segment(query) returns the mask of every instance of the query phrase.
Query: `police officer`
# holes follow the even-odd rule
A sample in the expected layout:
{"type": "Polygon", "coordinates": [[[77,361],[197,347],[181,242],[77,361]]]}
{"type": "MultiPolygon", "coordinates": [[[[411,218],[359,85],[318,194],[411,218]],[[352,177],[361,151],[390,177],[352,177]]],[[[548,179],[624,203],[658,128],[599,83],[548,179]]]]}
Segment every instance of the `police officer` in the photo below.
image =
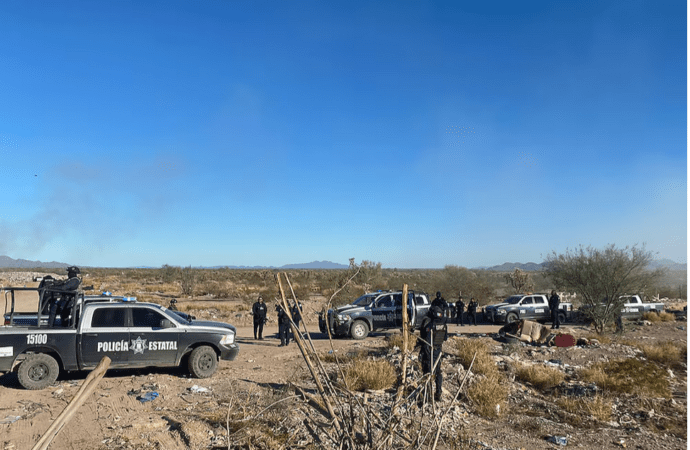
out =
{"type": "Polygon", "coordinates": [[[290,319],[288,315],[280,304],[276,304],[276,309],[278,318],[279,332],[279,337],[281,341],[280,347],[289,345],[290,335],[289,336],[290,319]]]}
{"type": "Polygon", "coordinates": [[[551,290],[551,295],[549,299],[549,306],[552,318],[552,329],[556,329],[560,328],[560,320],[558,312],[560,303],[560,298],[557,294],[555,290],[551,290]]]}
{"type": "Polygon", "coordinates": [[[465,304],[462,296],[460,296],[458,301],[456,304],[456,324],[459,325],[464,326],[464,316],[463,318],[465,308],[465,304]]]}
{"type": "Polygon", "coordinates": [[[178,309],[176,306],[177,300],[173,298],[172,300],[171,298],[168,309],[174,311],[178,311],[178,309]]]}
{"type": "Polygon", "coordinates": [[[253,305],[252,310],[253,317],[253,321],[254,339],[263,340],[262,333],[263,335],[263,327],[266,321],[267,317],[267,307],[263,300],[262,296],[260,294],[257,300],[253,305]]]}
{"type": "Polygon", "coordinates": [[[295,324],[296,329],[299,331],[299,326],[302,319],[301,311],[302,307],[301,303],[298,302],[297,301],[291,309],[291,311],[292,319],[295,324]]]}
{"type": "Polygon", "coordinates": [[[472,297],[468,305],[468,312],[469,318],[468,323],[469,325],[470,321],[475,325],[477,325],[476,318],[476,310],[477,312],[478,302],[473,298],[472,297]]]}
{"type": "Polygon", "coordinates": [[[69,316],[74,306],[76,299],[76,292],[82,280],[77,277],[81,270],[75,266],[71,266],[67,268],[68,277],[66,280],[54,282],[53,287],[61,291],[74,291],[72,292],[57,292],[53,293],[54,299],[51,304],[48,323],[48,327],[53,327],[55,322],[56,316],[60,315],[62,326],[67,326],[69,316]]]}
{"type": "Polygon", "coordinates": [[[443,378],[441,369],[442,347],[443,342],[447,339],[447,327],[445,318],[442,309],[437,306],[432,306],[427,316],[422,322],[420,331],[421,343],[420,358],[424,375],[433,373],[435,380],[435,388],[434,401],[440,401],[442,393],[442,384],[443,378]]]}

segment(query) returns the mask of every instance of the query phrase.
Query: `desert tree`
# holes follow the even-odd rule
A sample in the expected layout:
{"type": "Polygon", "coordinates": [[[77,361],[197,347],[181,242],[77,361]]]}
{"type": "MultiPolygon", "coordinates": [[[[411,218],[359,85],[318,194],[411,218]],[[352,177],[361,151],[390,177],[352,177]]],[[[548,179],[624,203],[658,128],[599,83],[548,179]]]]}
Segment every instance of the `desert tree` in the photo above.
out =
{"type": "Polygon", "coordinates": [[[642,292],[662,276],[662,268],[652,271],[647,268],[652,260],[652,253],[646,250],[644,245],[640,247],[636,246],[619,248],[613,243],[602,249],[580,246],[575,249],[566,249],[565,253],[558,254],[554,251],[545,258],[545,273],[557,289],[567,289],[575,291],[581,296],[583,306],[581,310],[587,319],[591,320],[597,333],[602,333],[608,323],[612,323],[624,302],[620,295],[642,292]]]}
{"type": "Polygon", "coordinates": [[[519,268],[515,268],[513,272],[505,274],[505,280],[509,282],[513,289],[515,294],[531,291],[534,289],[534,283],[530,274],[524,271],[519,268]]]}
{"type": "Polygon", "coordinates": [[[181,275],[181,284],[182,294],[185,296],[189,296],[193,295],[194,289],[196,282],[196,275],[194,269],[190,266],[181,269],[180,273],[181,275]]]}

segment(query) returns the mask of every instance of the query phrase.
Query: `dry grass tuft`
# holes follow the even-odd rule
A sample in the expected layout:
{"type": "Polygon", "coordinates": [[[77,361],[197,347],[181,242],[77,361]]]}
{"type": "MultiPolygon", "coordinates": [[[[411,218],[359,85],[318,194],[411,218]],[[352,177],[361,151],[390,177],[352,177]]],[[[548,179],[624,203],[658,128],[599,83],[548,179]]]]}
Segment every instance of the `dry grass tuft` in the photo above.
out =
{"type": "Polygon", "coordinates": [[[565,374],[561,371],[555,368],[539,365],[523,365],[516,370],[516,379],[529,383],[541,390],[550,389],[562,383],[565,379],[565,374]]]}
{"type": "Polygon", "coordinates": [[[581,398],[563,397],[557,400],[557,404],[564,410],[572,414],[580,416],[585,414],[593,417],[602,422],[608,422],[611,420],[612,410],[612,402],[599,395],[597,395],[591,398],[581,398]]]}
{"type": "Polygon", "coordinates": [[[371,390],[379,390],[391,388],[397,380],[397,375],[394,366],[389,362],[385,360],[374,360],[356,359],[344,370],[345,380],[350,389],[358,391],[371,390]]]}
{"type": "MultiPolygon", "coordinates": [[[[388,348],[391,349],[394,347],[403,348],[403,338],[402,334],[391,334],[386,339],[388,348]]],[[[414,349],[416,345],[417,341],[417,335],[410,333],[408,335],[408,350],[414,349]]]]}
{"type": "Polygon", "coordinates": [[[480,415],[487,418],[497,418],[503,416],[507,411],[507,403],[509,388],[504,378],[497,373],[490,376],[477,378],[473,381],[468,388],[466,393],[467,397],[472,403],[476,412],[480,415]]]}
{"type": "Polygon", "coordinates": [[[647,345],[638,345],[638,346],[646,358],[650,360],[666,366],[678,368],[687,360],[687,344],[681,343],[676,343],[672,341],[665,341],[647,345]]]}
{"type": "Polygon", "coordinates": [[[659,316],[660,315],[655,312],[645,312],[642,317],[642,319],[654,323],[660,322],[661,320],[659,316]]]}
{"type": "Polygon", "coordinates": [[[589,368],[580,371],[580,376],[583,381],[594,383],[604,390],[615,393],[630,393],[640,396],[661,397],[670,398],[669,382],[667,378],[667,373],[653,362],[649,361],[643,361],[633,358],[622,360],[615,360],[597,364],[589,368]]]}
{"type": "Polygon", "coordinates": [[[498,368],[495,362],[489,353],[488,345],[484,341],[477,339],[472,339],[460,338],[455,341],[455,345],[457,356],[464,367],[468,368],[476,352],[476,357],[472,369],[472,373],[490,376],[498,375],[498,368]]]}

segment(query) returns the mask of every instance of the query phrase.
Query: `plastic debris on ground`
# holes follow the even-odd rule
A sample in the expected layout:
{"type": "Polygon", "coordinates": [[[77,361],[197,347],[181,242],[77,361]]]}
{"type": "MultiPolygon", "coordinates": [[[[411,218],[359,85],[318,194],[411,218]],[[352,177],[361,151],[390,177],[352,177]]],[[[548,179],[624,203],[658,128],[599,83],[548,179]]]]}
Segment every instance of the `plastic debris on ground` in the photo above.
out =
{"type": "Polygon", "coordinates": [[[199,385],[193,385],[192,387],[188,388],[188,390],[194,393],[207,393],[211,391],[207,388],[198,386],[199,385]]]}
{"type": "Polygon", "coordinates": [[[22,416],[16,416],[8,415],[6,418],[2,419],[0,419],[0,424],[10,424],[15,422],[22,418],[20,417],[22,416]]]}
{"type": "Polygon", "coordinates": [[[159,397],[159,393],[157,392],[149,392],[145,394],[138,397],[137,398],[141,403],[152,401],[159,397]]]}
{"type": "Polygon", "coordinates": [[[564,446],[567,445],[567,437],[563,436],[549,436],[548,441],[555,444],[564,446]]]}

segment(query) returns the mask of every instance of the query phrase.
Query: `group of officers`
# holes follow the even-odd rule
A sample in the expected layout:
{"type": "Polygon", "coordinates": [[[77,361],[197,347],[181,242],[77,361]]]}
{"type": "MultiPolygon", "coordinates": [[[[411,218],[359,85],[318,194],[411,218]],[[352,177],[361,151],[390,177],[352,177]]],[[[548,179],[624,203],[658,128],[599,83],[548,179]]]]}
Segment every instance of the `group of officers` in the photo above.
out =
{"type": "MultiPolygon", "coordinates": [[[[268,307],[264,302],[262,296],[260,295],[252,308],[254,331],[254,339],[263,340],[263,328],[267,320],[268,307]]],[[[278,303],[275,308],[278,320],[279,330],[278,334],[281,342],[280,347],[289,345],[291,340],[290,325],[290,317],[286,312],[282,306],[278,303]]],[[[298,330],[302,317],[302,306],[300,302],[296,302],[290,309],[290,315],[298,330]]]]}

